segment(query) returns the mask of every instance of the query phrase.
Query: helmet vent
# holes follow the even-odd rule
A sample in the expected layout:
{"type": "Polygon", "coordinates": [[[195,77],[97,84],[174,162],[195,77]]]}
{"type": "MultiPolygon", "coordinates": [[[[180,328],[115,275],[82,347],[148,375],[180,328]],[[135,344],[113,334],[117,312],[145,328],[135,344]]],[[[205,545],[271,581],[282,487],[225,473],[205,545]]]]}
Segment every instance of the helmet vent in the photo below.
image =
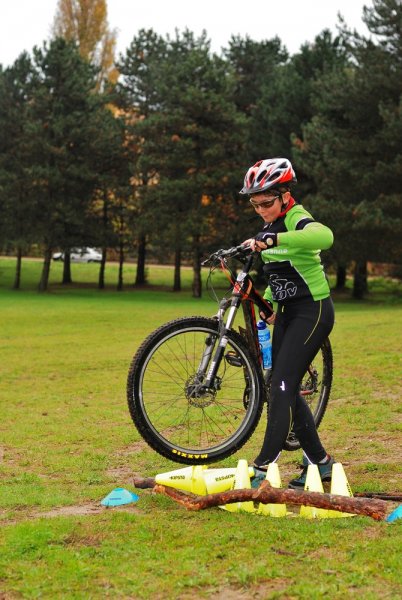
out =
{"type": "Polygon", "coordinates": [[[257,182],[259,182],[266,176],[267,172],[267,170],[263,170],[258,176],[257,178],[257,182]]]}

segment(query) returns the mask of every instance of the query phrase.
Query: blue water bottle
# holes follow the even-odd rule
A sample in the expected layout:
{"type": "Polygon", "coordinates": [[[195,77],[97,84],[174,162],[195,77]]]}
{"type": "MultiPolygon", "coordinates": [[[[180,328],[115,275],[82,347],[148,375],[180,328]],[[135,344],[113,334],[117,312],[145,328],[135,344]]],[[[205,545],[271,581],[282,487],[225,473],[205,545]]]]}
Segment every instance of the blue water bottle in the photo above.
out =
{"type": "Polygon", "coordinates": [[[264,369],[272,369],[272,349],[270,335],[270,331],[266,324],[263,320],[257,322],[258,338],[261,350],[263,366],[264,369]]]}

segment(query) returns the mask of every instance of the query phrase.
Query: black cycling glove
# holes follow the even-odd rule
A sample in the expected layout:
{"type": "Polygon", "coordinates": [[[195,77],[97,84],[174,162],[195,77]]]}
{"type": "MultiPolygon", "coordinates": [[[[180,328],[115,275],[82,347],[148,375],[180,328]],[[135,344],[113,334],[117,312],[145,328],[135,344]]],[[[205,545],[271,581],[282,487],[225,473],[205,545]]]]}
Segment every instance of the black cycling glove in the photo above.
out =
{"type": "Polygon", "coordinates": [[[255,241],[264,243],[267,247],[268,248],[272,248],[276,246],[277,246],[278,241],[277,240],[277,234],[275,233],[264,232],[260,232],[254,237],[255,241]]]}

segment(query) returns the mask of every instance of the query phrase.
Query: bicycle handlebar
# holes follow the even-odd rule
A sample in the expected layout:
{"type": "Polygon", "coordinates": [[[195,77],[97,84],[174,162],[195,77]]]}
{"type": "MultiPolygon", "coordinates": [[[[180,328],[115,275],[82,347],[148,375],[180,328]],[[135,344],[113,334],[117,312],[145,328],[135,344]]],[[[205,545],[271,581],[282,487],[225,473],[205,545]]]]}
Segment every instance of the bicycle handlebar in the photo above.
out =
{"type": "Polygon", "coordinates": [[[203,266],[209,264],[213,264],[223,259],[232,258],[245,258],[253,253],[250,246],[239,245],[226,249],[220,249],[211,254],[210,256],[201,263],[203,266]]]}

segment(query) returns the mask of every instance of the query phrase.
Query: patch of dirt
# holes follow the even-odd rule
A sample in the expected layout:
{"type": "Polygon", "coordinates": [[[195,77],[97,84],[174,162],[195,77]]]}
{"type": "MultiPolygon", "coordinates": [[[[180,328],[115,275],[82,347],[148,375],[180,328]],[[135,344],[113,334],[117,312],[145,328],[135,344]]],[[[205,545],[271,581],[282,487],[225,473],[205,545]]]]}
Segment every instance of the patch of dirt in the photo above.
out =
{"type": "MultiPolygon", "coordinates": [[[[207,597],[212,597],[216,600],[264,600],[268,598],[273,594],[284,592],[289,585],[289,581],[283,578],[276,578],[260,582],[254,585],[245,587],[231,586],[224,586],[218,589],[214,588],[203,591],[207,597]]],[[[197,596],[197,592],[188,591],[179,596],[179,600],[192,600],[197,596]]],[[[287,600],[292,596],[280,595],[281,600],[287,600]]]]}
{"type": "Polygon", "coordinates": [[[46,512],[38,512],[31,514],[31,518],[49,518],[63,516],[85,516],[89,515],[98,514],[105,511],[106,507],[103,506],[98,503],[93,503],[89,504],[81,505],[64,506],[55,508],[50,510],[46,512]]]}
{"type": "MultiPolygon", "coordinates": [[[[124,512],[136,515],[141,514],[141,511],[135,506],[131,504],[119,506],[120,507],[106,507],[100,504],[100,502],[95,502],[82,505],[76,505],[56,507],[48,511],[22,512],[19,518],[12,518],[12,519],[5,517],[2,520],[0,511],[0,526],[13,525],[28,520],[43,518],[51,518],[63,516],[90,516],[103,513],[107,511],[124,512]]],[[[2,514],[6,514],[4,510],[2,514]]]]}
{"type": "Polygon", "coordinates": [[[110,468],[106,471],[106,475],[114,480],[119,482],[119,485],[129,485],[127,484],[133,485],[133,477],[139,475],[133,472],[132,468],[126,465],[121,465],[114,467],[110,468]]]}
{"type": "Polygon", "coordinates": [[[139,441],[134,443],[120,450],[115,454],[125,456],[135,454],[147,448],[148,448],[148,446],[146,442],[142,440],[139,441]]]}

